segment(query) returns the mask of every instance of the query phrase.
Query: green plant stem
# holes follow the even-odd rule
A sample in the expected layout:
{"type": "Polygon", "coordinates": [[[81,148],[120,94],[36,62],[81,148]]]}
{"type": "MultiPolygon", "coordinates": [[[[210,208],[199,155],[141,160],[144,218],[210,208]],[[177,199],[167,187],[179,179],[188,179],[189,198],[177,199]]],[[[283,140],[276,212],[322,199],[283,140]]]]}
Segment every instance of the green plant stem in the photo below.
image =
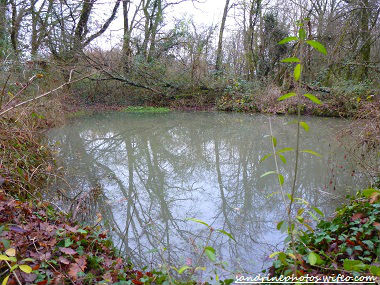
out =
{"type": "Polygon", "coordinates": [[[12,269],[12,268],[8,262],[8,261],[5,260],[6,263],[10,270],[11,273],[12,272],[16,279],[19,285],[23,285],[22,284],[19,279],[16,273],[17,272],[12,271],[14,272],[11,271],[12,269]]]}
{"type": "MultiPolygon", "coordinates": [[[[277,162],[276,152],[276,148],[273,142],[273,139],[272,140],[272,147],[273,155],[275,163],[276,170],[277,174],[279,173],[278,160],[277,162]]],[[[283,187],[280,182],[280,188],[282,196],[284,203],[285,204],[286,204],[286,200],[285,195],[283,189],[283,187]]],[[[271,137],[273,138],[273,131],[272,130],[271,119],[269,116],[269,124],[271,137]]]]}
{"type": "Polygon", "coordinates": [[[206,240],[206,245],[204,246],[202,251],[197,261],[194,266],[193,266],[191,270],[190,277],[191,278],[195,272],[195,270],[197,266],[200,262],[202,258],[205,253],[206,247],[207,247],[209,242],[211,238],[212,232],[214,231],[213,228],[210,227],[209,229],[210,231],[208,236],[206,240]]]}

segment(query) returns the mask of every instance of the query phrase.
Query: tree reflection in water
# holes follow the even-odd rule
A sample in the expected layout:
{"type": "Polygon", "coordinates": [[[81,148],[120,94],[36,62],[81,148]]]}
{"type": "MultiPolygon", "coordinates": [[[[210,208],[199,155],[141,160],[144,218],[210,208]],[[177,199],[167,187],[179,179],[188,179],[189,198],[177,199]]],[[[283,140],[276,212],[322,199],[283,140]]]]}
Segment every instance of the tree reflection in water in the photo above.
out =
{"type": "MultiPolygon", "coordinates": [[[[56,145],[58,150],[58,161],[65,167],[65,178],[76,191],[69,191],[65,194],[74,197],[81,193],[86,202],[82,203],[78,216],[88,222],[93,222],[98,212],[102,214],[104,226],[111,231],[116,246],[138,266],[165,264],[178,266],[196,261],[197,257],[196,246],[201,245],[208,233],[203,226],[184,220],[190,217],[196,217],[230,233],[236,238],[236,243],[225,236],[215,233],[210,244],[216,249],[219,259],[228,263],[227,269],[233,271],[258,272],[269,263],[268,254],[282,247],[283,235],[275,229],[277,222],[283,219],[285,208],[279,194],[269,195],[279,190],[276,179],[269,176],[260,179],[261,174],[274,168],[273,161],[269,159],[262,163],[258,162],[270,150],[268,118],[262,115],[203,113],[136,114],[116,112],[82,117],[63,127],[51,131],[49,135],[51,143],[56,145]]],[[[328,214],[332,212],[350,190],[346,185],[356,189],[365,183],[365,178],[350,173],[351,166],[344,158],[344,154],[334,139],[334,132],[345,123],[336,119],[304,118],[312,127],[311,131],[302,135],[301,148],[312,149],[324,155],[319,160],[306,153],[301,159],[298,197],[305,199],[328,214]]],[[[272,117],[272,124],[280,147],[293,146],[295,142],[295,129],[285,123],[291,119],[284,117],[272,117]]],[[[288,164],[281,166],[285,179],[285,189],[289,192],[293,154],[287,154],[288,164]]],[[[56,183],[57,190],[67,186],[56,183]]],[[[200,265],[208,266],[205,259],[200,265]]]]}

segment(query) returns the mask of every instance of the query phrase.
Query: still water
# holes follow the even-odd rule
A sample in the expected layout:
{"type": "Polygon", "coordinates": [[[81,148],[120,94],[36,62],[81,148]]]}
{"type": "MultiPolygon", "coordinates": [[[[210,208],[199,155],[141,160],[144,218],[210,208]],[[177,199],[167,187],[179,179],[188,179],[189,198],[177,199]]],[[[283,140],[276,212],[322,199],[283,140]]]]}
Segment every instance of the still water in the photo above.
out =
{"type": "MultiPolygon", "coordinates": [[[[263,173],[275,169],[274,159],[269,158],[260,164],[260,159],[272,150],[270,135],[270,121],[278,149],[295,146],[296,124],[289,124],[294,118],[257,115],[203,112],[196,113],[176,112],[165,114],[136,114],[120,112],[109,112],[77,118],[63,127],[52,130],[49,134],[49,142],[57,148],[57,160],[65,169],[64,178],[56,182],[56,188],[63,194],[62,205],[76,210],[76,216],[87,222],[94,222],[100,214],[105,228],[109,230],[117,248],[131,259],[136,266],[174,266],[191,265],[206,266],[208,272],[215,270],[222,276],[233,276],[233,272],[257,273],[270,264],[269,254],[283,248],[284,235],[276,229],[276,223],[284,219],[285,208],[276,176],[270,175],[260,178],[263,173]],[[214,230],[207,244],[216,249],[216,260],[223,265],[213,266],[205,258],[199,259],[199,254],[209,235],[209,230],[203,225],[185,219],[196,218],[211,224],[214,229],[221,229],[232,234],[236,241],[214,230]],[[82,197],[84,202],[73,206],[67,197],[82,197]]],[[[331,215],[347,194],[353,193],[368,182],[355,169],[344,150],[335,139],[335,134],[348,123],[339,119],[306,117],[302,119],[310,125],[310,132],[301,131],[301,149],[311,149],[321,154],[321,158],[306,153],[300,154],[300,167],[296,196],[319,208],[327,215],[331,215]]],[[[284,191],[290,193],[294,152],[286,152],[287,165],[279,160],[279,166],[285,179],[284,191]]]]}

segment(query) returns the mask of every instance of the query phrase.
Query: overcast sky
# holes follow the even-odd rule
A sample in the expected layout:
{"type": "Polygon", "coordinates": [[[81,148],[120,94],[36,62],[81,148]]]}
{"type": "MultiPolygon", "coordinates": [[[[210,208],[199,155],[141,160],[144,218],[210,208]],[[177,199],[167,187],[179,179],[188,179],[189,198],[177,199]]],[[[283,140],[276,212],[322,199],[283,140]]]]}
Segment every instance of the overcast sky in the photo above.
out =
{"type": "MultiPolygon", "coordinates": [[[[225,0],[200,0],[199,3],[193,3],[190,1],[182,3],[173,6],[165,12],[166,21],[176,18],[192,18],[197,26],[200,25],[208,25],[220,23],[225,3],[225,0]]],[[[106,31],[104,35],[96,41],[96,44],[102,46],[102,48],[108,49],[121,42],[123,26],[122,11],[122,5],[120,5],[117,17],[111,25],[108,31],[106,31]]],[[[97,6],[97,14],[103,19],[109,15],[115,2],[103,2],[97,6]]]]}

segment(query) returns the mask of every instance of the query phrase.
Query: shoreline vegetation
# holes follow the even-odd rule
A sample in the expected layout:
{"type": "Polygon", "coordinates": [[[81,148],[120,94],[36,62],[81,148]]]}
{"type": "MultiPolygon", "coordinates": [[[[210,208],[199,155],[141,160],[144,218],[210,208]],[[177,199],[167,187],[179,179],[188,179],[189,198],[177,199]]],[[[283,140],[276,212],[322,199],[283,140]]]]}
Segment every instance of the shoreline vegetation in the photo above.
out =
{"type": "MultiPolygon", "coordinates": [[[[276,151],[277,140],[270,129],[273,152],[263,156],[275,160],[276,169],[263,174],[276,174],[281,191],[284,178],[278,171],[277,157],[286,165],[284,152],[291,151],[295,154],[293,185],[288,204],[288,224],[285,228],[290,237],[289,248],[272,254],[273,266],[267,270],[270,275],[317,275],[343,272],[350,275],[369,274],[380,276],[380,201],[380,167],[379,163],[380,127],[380,8],[377,0],[323,1],[293,1],[231,0],[217,1],[225,5],[219,23],[198,23],[190,16],[176,12],[187,2],[202,5],[204,1],[179,0],[49,1],[0,0],[0,285],[91,284],[135,285],[150,284],[197,284],[196,267],[191,267],[135,270],[126,257],[120,257],[110,241],[110,235],[101,229],[102,216],[98,216],[94,225],[81,225],[74,219],[75,214],[65,213],[56,205],[44,200],[44,193],[54,179],[62,178],[53,153],[43,142],[43,131],[65,123],[67,119],[108,110],[134,113],[165,114],[171,110],[192,111],[218,111],[292,115],[297,114],[297,142],[295,150],[290,147],[276,151]],[[352,118],[351,125],[338,136],[342,143],[348,142],[347,150],[366,175],[373,178],[373,185],[357,194],[350,202],[337,210],[335,216],[327,218],[316,209],[316,226],[312,228],[297,211],[293,195],[296,190],[299,152],[320,155],[313,150],[299,150],[300,133],[310,128],[301,119],[301,115],[352,118]],[[114,20],[122,24],[122,29],[113,29],[114,20]]],[[[215,249],[206,245],[201,254],[215,260],[215,249]]],[[[229,284],[235,280],[229,279],[215,283],[229,284]]],[[[277,228],[284,231],[286,221],[277,228]]],[[[288,201],[282,192],[285,205],[288,201]]]]}
{"type": "MultiPolygon", "coordinates": [[[[39,116],[35,111],[35,106],[30,106],[1,121],[1,140],[2,158],[0,168],[0,218],[1,222],[0,233],[0,259],[7,262],[13,269],[2,262],[0,268],[3,278],[9,277],[9,284],[137,284],[192,284],[196,281],[181,281],[166,272],[156,271],[140,271],[133,269],[133,265],[118,255],[108,237],[107,233],[102,231],[99,218],[96,225],[81,225],[70,219],[70,215],[64,214],[55,206],[43,200],[42,190],[47,187],[47,181],[56,174],[54,157],[48,148],[41,143],[41,131],[62,122],[63,118],[48,116],[49,108],[39,111],[39,116]],[[23,124],[26,117],[30,124],[23,124]]],[[[330,221],[321,219],[316,229],[305,232],[304,238],[297,243],[297,255],[281,253],[270,257],[275,259],[268,273],[272,276],[287,274],[295,261],[302,265],[302,274],[329,274],[344,272],[350,275],[367,274],[379,275],[377,251],[380,247],[379,233],[380,217],[379,191],[373,189],[359,194],[348,204],[337,210],[337,215],[330,221]],[[310,243],[315,251],[312,258],[303,245],[310,243]]],[[[64,112],[61,116],[68,118],[106,110],[118,110],[123,112],[152,113],[168,113],[171,109],[164,107],[152,107],[132,106],[124,108],[108,107],[102,108],[98,105],[92,108],[83,108],[78,111],[64,112]]],[[[232,280],[220,281],[229,284],[232,280]]],[[[79,106],[70,106],[77,110],[79,106]]]]}

